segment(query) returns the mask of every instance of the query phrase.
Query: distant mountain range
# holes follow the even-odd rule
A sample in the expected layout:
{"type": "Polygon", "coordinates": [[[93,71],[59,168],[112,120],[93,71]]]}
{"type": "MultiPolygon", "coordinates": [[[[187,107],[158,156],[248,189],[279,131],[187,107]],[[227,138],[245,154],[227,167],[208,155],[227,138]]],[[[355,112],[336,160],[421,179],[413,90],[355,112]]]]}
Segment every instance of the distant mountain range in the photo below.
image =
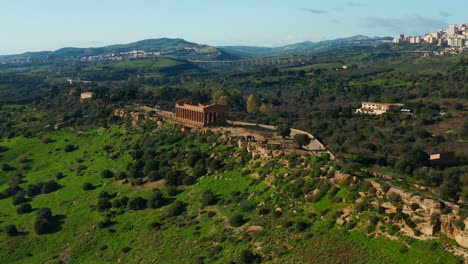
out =
{"type": "Polygon", "coordinates": [[[312,42],[308,41],[295,44],[278,47],[234,46],[227,46],[215,47],[207,45],[193,43],[180,39],[161,38],[159,39],[149,39],[127,44],[121,44],[102,47],[88,48],[80,48],[68,47],[53,51],[31,52],[15,55],[6,55],[0,56],[1,60],[28,59],[44,59],[42,58],[54,59],[77,58],[91,56],[98,56],[128,52],[136,50],[143,50],[146,52],[160,52],[162,56],[170,56],[182,59],[221,60],[261,57],[301,55],[306,55],[349,46],[370,46],[377,45],[391,41],[392,37],[380,37],[372,38],[359,35],[346,38],[316,42],[312,42]]]}
{"type": "Polygon", "coordinates": [[[373,46],[385,43],[391,42],[393,38],[391,37],[379,37],[371,38],[366,36],[359,35],[351,37],[317,42],[312,42],[308,41],[274,48],[247,46],[229,46],[217,47],[221,50],[238,56],[249,57],[259,57],[280,56],[303,55],[308,55],[331,50],[348,46],[373,46]]]}

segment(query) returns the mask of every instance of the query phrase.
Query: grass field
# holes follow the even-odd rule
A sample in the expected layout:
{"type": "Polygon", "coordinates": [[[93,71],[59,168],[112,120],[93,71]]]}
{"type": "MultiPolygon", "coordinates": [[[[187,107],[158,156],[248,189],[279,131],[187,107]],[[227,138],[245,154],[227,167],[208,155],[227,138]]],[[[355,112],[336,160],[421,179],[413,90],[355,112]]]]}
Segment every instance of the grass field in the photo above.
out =
{"type": "MultiPolygon", "coordinates": [[[[28,184],[55,179],[56,172],[62,172],[66,177],[57,180],[62,187],[53,193],[37,195],[30,202],[34,212],[18,215],[10,197],[0,200],[0,227],[14,223],[22,234],[9,238],[2,230],[0,244],[0,259],[2,263],[58,263],[63,260],[72,263],[107,263],[111,262],[132,263],[192,263],[200,259],[210,262],[222,263],[237,261],[243,250],[247,249],[263,254],[263,261],[280,263],[293,262],[338,263],[457,263],[457,259],[444,251],[441,247],[429,249],[429,242],[411,241],[408,252],[399,252],[404,242],[391,240],[383,236],[367,235],[359,226],[349,232],[343,227],[329,226],[330,213],[321,218],[318,214],[328,208],[331,212],[346,207],[347,203],[335,203],[328,195],[314,203],[291,200],[275,186],[271,186],[247,173],[238,167],[226,172],[219,172],[199,178],[195,184],[179,187],[178,195],[170,196],[164,186],[160,187],[168,199],[181,201],[187,205],[186,212],[176,217],[167,217],[166,213],[171,204],[158,209],[131,210],[117,209],[104,213],[95,209],[99,193],[103,191],[114,193],[119,197],[149,196],[152,190],[141,186],[133,186],[101,177],[101,170],[110,169],[115,172],[125,171],[130,160],[129,147],[139,140],[142,135],[130,129],[115,127],[108,129],[95,129],[81,133],[65,130],[30,138],[17,137],[0,142],[7,150],[1,154],[1,163],[7,163],[24,174],[23,188],[28,184]],[[48,234],[38,235],[33,230],[35,210],[42,207],[50,207],[58,228],[48,234]],[[201,196],[205,190],[212,190],[218,197],[218,204],[201,207],[201,196]],[[260,203],[273,210],[277,207],[282,207],[282,213],[276,216],[259,214],[260,203]],[[230,226],[230,217],[240,212],[245,220],[240,227],[230,226]],[[107,228],[98,228],[97,223],[103,220],[106,214],[112,214],[112,225],[107,228]],[[82,189],[85,182],[91,182],[96,189],[86,191],[82,189]],[[53,140],[47,144],[40,142],[44,135],[53,140]],[[67,144],[76,147],[74,151],[65,152],[67,144]],[[302,220],[306,225],[305,230],[297,225],[302,220]],[[28,158],[24,163],[23,155],[28,158]]],[[[7,182],[16,175],[14,170],[1,175],[0,186],[3,191],[7,186],[7,182]]],[[[194,148],[198,146],[175,143],[162,148],[165,152],[177,147],[194,148]]],[[[276,174],[293,171],[289,168],[280,167],[270,172],[276,174]]],[[[343,188],[336,196],[347,197],[347,190],[343,188]]],[[[209,150],[209,144],[200,145],[201,150],[209,150]]],[[[226,151],[226,146],[220,146],[219,151],[226,151]]]]}

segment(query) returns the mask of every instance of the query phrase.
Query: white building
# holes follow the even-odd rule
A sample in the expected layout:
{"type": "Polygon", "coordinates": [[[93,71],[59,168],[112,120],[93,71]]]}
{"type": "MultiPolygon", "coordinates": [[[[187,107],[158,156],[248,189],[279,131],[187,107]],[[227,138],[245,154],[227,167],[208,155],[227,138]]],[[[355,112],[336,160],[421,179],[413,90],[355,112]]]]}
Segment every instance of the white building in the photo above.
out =
{"type": "Polygon", "coordinates": [[[367,102],[363,102],[361,108],[357,109],[356,112],[357,113],[367,114],[372,115],[380,115],[387,112],[387,111],[394,110],[398,110],[402,108],[404,104],[392,103],[385,103],[367,102]]]}

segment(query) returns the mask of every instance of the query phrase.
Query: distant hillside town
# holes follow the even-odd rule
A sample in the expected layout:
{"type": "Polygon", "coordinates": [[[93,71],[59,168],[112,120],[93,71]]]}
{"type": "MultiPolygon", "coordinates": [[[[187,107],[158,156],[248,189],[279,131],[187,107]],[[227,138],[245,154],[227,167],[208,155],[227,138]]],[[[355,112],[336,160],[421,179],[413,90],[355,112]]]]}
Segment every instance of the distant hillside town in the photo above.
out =
{"type": "Polygon", "coordinates": [[[446,46],[458,48],[468,48],[468,24],[461,24],[457,25],[449,25],[448,30],[440,29],[434,33],[429,33],[424,35],[410,36],[406,36],[403,34],[398,35],[393,41],[393,43],[398,44],[405,43],[416,44],[420,44],[425,43],[432,44],[440,46],[446,46]]]}

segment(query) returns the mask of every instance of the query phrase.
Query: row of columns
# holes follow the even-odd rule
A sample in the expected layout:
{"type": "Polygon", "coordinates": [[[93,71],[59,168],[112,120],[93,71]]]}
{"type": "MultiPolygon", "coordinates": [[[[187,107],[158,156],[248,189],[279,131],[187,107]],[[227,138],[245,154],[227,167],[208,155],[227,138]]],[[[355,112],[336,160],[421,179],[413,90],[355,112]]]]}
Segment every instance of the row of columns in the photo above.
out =
{"type": "Polygon", "coordinates": [[[176,117],[184,119],[203,124],[204,125],[220,122],[220,121],[224,120],[224,113],[222,112],[209,112],[205,113],[187,109],[180,108],[176,108],[176,117]]]}

